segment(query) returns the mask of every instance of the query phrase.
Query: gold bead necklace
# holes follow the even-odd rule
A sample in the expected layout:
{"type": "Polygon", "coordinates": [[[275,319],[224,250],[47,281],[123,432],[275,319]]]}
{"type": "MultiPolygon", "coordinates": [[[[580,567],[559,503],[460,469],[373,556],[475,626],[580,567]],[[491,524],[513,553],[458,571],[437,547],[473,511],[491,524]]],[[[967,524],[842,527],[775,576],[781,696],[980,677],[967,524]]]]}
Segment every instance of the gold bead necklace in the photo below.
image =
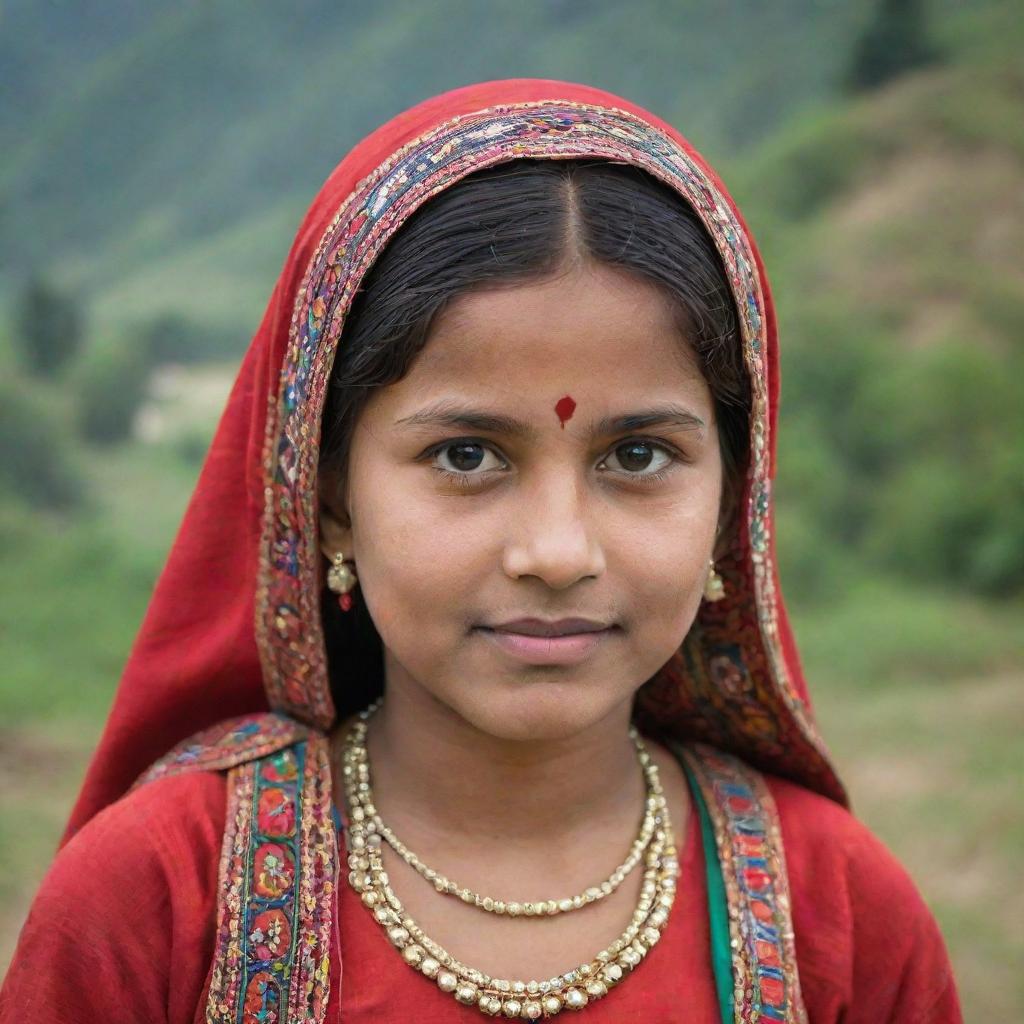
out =
{"type": "MultiPolygon", "coordinates": [[[[565,1008],[577,1010],[604,996],[634,970],[662,935],[673,902],[679,869],[669,814],[656,767],[635,731],[630,732],[645,774],[648,792],[644,822],[651,818],[651,834],[636,859],[646,862],[640,896],[629,926],[617,939],[587,962],[545,981],[518,981],[496,978],[462,963],[429,937],[407,913],[391,885],[381,857],[381,844],[386,840],[373,799],[365,737],[367,721],[381,702],[364,711],[347,737],[342,752],[342,768],[349,819],[346,835],[350,883],[406,961],[462,1004],[475,1005],[486,1015],[534,1020],[553,1016],[565,1008]]],[[[534,916],[551,914],[550,903],[555,902],[554,914],[576,909],[575,900],[564,911],[557,901],[533,902],[534,916]]],[[[457,886],[455,895],[476,907],[477,894],[457,886]]],[[[494,913],[497,900],[480,908],[494,913]]],[[[611,885],[621,867],[603,885],[611,885]]],[[[643,836],[643,827],[629,855],[643,836]]],[[[583,907],[600,896],[588,901],[583,893],[583,907]]],[[[491,897],[478,897],[484,903],[491,897]]]]}
{"type": "Polygon", "coordinates": [[[397,854],[441,894],[453,897],[489,913],[512,916],[552,916],[581,909],[588,904],[601,900],[617,890],[636,866],[649,846],[656,829],[655,817],[660,803],[654,785],[657,779],[656,770],[635,729],[631,726],[629,732],[645,777],[646,789],[645,811],[638,836],[634,841],[627,857],[605,881],[573,897],[535,901],[507,901],[479,894],[430,868],[398,838],[391,828],[384,823],[377,810],[369,820],[369,824],[397,854]]]}

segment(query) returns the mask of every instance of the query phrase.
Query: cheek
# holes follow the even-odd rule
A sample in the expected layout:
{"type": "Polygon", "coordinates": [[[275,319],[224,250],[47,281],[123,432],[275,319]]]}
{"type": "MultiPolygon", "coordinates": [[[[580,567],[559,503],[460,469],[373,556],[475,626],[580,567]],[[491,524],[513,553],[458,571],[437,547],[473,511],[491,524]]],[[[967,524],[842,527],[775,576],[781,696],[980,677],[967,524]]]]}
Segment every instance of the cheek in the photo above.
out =
{"type": "Polygon", "coordinates": [[[685,543],[672,543],[671,539],[663,536],[657,547],[644,553],[626,553],[628,567],[624,571],[633,591],[635,610],[640,620],[667,629],[688,628],[701,598],[707,570],[707,553],[710,549],[711,537],[702,531],[699,535],[690,535],[685,543]]]}
{"type": "Polygon", "coordinates": [[[650,514],[625,534],[628,539],[617,545],[615,559],[622,578],[628,582],[639,629],[666,632],[679,640],[691,625],[701,600],[717,527],[718,491],[711,479],[705,492],[693,494],[687,500],[658,509],[649,509],[650,514]]]}
{"type": "Polygon", "coordinates": [[[419,599],[422,592],[429,589],[431,564],[428,556],[429,542],[405,505],[389,503],[387,490],[372,491],[376,500],[362,503],[353,516],[354,553],[360,584],[379,630],[384,633],[386,625],[408,614],[404,606],[419,599]]]}
{"type": "Polygon", "coordinates": [[[365,496],[351,505],[354,547],[359,583],[378,630],[387,645],[399,650],[413,637],[417,644],[429,644],[433,626],[460,613],[456,607],[473,589],[470,582],[485,569],[488,556],[486,537],[459,516],[458,497],[451,498],[452,505],[417,497],[417,489],[403,483],[401,471],[372,479],[354,480],[352,493],[365,496]]]}

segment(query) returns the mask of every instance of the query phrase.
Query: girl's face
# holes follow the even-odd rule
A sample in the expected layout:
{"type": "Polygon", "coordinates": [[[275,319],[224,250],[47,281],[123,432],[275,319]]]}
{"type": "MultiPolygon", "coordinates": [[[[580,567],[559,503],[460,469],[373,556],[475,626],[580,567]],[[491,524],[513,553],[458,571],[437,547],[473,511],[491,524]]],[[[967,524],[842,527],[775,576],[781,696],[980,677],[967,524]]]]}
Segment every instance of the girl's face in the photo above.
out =
{"type": "Polygon", "coordinates": [[[353,559],[365,601],[385,646],[386,687],[419,687],[477,728],[502,739],[549,740],[574,734],[619,711],[677,649],[697,613],[715,538],[723,480],[712,395],[680,332],[671,307],[654,285],[602,266],[585,264],[543,281],[462,295],[439,315],[425,348],[402,381],[375,392],[355,427],[343,501],[323,510],[323,550],[342,550],[353,559]]]}

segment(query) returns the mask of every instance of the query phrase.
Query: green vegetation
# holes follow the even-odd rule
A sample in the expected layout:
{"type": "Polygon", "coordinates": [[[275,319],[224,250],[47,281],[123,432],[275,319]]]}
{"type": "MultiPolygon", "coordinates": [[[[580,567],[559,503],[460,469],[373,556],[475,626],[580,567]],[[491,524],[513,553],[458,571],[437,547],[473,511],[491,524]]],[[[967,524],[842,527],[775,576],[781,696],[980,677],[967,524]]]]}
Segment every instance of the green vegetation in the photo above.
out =
{"type": "Polygon", "coordinates": [[[73,450],[73,440],[63,421],[62,410],[56,406],[57,396],[51,396],[49,402],[16,376],[10,375],[0,380],[0,436],[4,438],[0,458],[0,493],[20,496],[21,500],[35,507],[51,510],[68,510],[80,503],[82,496],[82,483],[73,450]]]}
{"type": "Polygon", "coordinates": [[[0,741],[0,964],[61,825],[184,505],[248,334],[254,328],[305,202],[355,137],[409,101],[458,82],[523,72],[596,81],[635,97],[677,123],[717,160],[762,248],[776,295],[783,349],[778,531],[782,578],[822,725],[862,814],[905,862],[939,915],[957,967],[968,1019],[1009,1019],[1023,999],[1016,866],[1024,847],[1015,758],[1024,719],[1024,445],[1024,276],[1024,122],[1020,117],[1022,24],[1011,3],[934,1],[928,26],[907,28],[938,61],[906,60],[838,99],[840,53],[854,66],[886,14],[843,4],[826,20],[814,4],[750,5],[741,26],[681,13],[666,0],[644,0],[646,18],[612,3],[526,5],[517,14],[451,0],[430,13],[414,3],[302,5],[287,28],[262,6],[192,5],[155,18],[115,2],[105,38],[82,47],[83,23],[73,4],[46,29],[46,43],[67,59],[42,61],[41,27],[26,0],[8,4],[0,57],[13,57],[27,101],[0,110],[0,128],[22,141],[0,155],[0,196],[11,213],[0,227],[0,251],[15,256],[23,276],[0,286],[8,315],[0,318],[0,567],[0,620],[7,640],[0,741]],[[802,54],[779,73],[781,48],[802,54]],[[432,53],[464,54],[461,63],[428,59],[432,53]],[[52,318],[24,314],[30,308],[60,311],[52,318]]]}
{"type": "Polygon", "coordinates": [[[76,354],[81,343],[83,330],[82,317],[78,304],[70,297],[62,293],[41,278],[36,277],[29,280],[18,299],[16,308],[13,340],[17,346],[20,360],[28,372],[40,376],[51,377],[57,374],[76,354]]]}
{"type": "Polygon", "coordinates": [[[774,284],[783,343],[780,497],[784,565],[790,568],[791,592],[800,599],[825,598],[852,572],[886,575],[1002,599],[1024,592],[1024,336],[1024,287],[1014,254],[1024,249],[1024,156],[1016,119],[968,121],[967,111],[1006,111],[1024,86],[1024,76],[1016,63],[977,65],[974,57],[960,64],[926,71],[868,97],[800,117],[726,176],[761,244],[774,284]]]}
{"type": "Polygon", "coordinates": [[[120,441],[130,436],[135,415],[145,396],[145,390],[152,367],[146,350],[137,338],[121,336],[95,344],[82,364],[75,382],[79,404],[79,427],[84,438],[98,444],[120,441]]]}
{"type": "Polygon", "coordinates": [[[928,36],[926,15],[921,0],[882,0],[876,7],[872,18],[854,46],[852,61],[846,75],[846,86],[852,91],[873,89],[936,60],[937,54],[928,36]]]}

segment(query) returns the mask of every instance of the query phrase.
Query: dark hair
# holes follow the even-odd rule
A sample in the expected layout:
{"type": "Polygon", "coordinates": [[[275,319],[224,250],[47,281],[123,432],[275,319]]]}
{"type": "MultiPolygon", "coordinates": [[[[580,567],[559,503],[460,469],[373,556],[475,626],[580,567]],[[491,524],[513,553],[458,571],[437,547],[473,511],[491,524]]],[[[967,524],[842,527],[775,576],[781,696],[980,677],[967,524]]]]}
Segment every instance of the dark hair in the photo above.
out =
{"type": "MultiPolygon", "coordinates": [[[[695,353],[714,400],[724,472],[723,523],[731,518],[747,461],[750,395],[733,301],[719,255],[696,213],[677,193],[636,167],[591,161],[522,160],[474,173],[427,202],[400,228],[366,276],[347,319],[335,359],[322,424],[320,467],[344,474],[354,425],[373,390],[401,380],[427,341],[433,320],[450,299],[477,287],[542,278],[577,256],[620,269],[657,284],[678,313],[681,340],[695,353]]],[[[340,715],[364,706],[380,693],[383,678],[381,645],[362,600],[357,597],[352,613],[342,616],[333,600],[324,600],[324,624],[332,689],[340,715]]]]}

